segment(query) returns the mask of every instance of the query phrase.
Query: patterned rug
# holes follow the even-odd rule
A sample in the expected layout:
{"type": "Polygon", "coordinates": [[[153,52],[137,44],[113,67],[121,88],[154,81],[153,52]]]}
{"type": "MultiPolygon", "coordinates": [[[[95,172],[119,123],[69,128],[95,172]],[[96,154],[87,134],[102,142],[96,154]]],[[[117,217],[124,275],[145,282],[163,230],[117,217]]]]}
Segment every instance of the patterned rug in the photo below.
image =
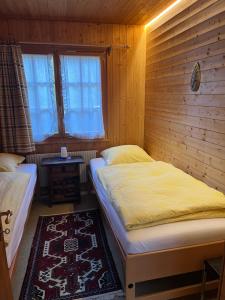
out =
{"type": "Polygon", "coordinates": [[[76,213],[39,217],[38,223],[23,284],[21,291],[20,300],[56,300],[93,299],[114,299],[122,295],[121,285],[119,279],[105,235],[99,212],[96,210],[91,210],[76,213]]]}

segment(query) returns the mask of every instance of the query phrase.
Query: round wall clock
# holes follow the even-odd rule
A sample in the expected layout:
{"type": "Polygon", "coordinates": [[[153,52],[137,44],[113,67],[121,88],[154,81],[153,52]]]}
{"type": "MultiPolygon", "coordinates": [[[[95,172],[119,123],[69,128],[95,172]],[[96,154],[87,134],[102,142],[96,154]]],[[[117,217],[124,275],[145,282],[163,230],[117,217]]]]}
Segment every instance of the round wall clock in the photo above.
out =
{"type": "Polygon", "coordinates": [[[201,77],[201,73],[200,64],[198,63],[196,63],[193,70],[191,78],[191,87],[192,91],[198,91],[199,87],[200,87],[201,77]]]}

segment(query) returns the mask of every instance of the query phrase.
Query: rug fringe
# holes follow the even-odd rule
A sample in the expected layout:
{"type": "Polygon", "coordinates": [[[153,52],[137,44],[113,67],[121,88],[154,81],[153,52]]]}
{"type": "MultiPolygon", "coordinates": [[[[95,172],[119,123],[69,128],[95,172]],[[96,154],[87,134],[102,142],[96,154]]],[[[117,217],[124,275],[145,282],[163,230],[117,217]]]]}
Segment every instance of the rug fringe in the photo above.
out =
{"type": "Polygon", "coordinates": [[[99,295],[84,297],[86,298],[76,298],[73,300],[97,300],[95,299],[102,300],[120,300],[124,299],[120,297],[124,297],[124,293],[123,290],[120,290],[112,292],[99,295]]]}

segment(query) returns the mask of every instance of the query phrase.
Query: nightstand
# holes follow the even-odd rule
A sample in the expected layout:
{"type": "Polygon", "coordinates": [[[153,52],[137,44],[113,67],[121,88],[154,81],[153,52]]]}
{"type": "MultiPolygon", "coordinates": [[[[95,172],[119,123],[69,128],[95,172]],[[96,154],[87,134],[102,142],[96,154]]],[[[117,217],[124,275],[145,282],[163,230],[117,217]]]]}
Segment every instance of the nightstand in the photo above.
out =
{"type": "MultiPolygon", "coordinates": [[[[204,263],[203,276],[202,289],[201,296],[201,300],[205,300],[205,289],[206,285],[207,275],[209,272],[214,272],[218,277],[221,281],[221,276],[223,269],[222,271],[223,265],[223,258],[221,257],[217,257],[219,258],[214,258],[205,260],[204,263]]],[[[218,298],[221,299],[223,298],[218,298]]]]}
{"type": "Polygon", "coordinates": [[[73,156],[65,159],[60,157],[56,157],[46,158],[42,159],[41,165],[47,168],[48,178],[48,202],[50,206],[57,203],[74,202],[74,204],[80,202],[80,170],[79,166],[85,162],[81,156],[73,156]]]}

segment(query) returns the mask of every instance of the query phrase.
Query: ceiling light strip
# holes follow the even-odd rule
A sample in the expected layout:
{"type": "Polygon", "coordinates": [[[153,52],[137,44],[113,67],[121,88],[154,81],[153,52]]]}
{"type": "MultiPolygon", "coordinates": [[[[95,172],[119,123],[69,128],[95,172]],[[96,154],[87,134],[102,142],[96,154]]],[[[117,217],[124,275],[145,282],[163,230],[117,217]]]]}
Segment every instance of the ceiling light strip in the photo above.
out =
{"type": "Polygon", "coordinates": [[[173,9],[176,5],[182,1],[184,0],[176,0],[175,2],[168,7],[153,19],[145,25],[145,29],[152,25],[154,23],[163,16],[173,9]]]}

